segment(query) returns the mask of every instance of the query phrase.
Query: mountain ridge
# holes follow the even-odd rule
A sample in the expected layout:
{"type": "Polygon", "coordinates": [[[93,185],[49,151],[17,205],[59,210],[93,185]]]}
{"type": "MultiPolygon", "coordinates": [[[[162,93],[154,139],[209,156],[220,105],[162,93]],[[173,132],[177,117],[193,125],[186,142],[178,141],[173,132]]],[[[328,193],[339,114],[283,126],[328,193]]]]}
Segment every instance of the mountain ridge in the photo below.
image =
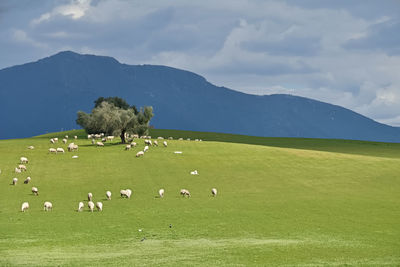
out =
{"type": "Polygon", "coordinates": [[[198,74],[188,71],[161,65],[130,65],[121,63],[112,57],[78,54],[71,51],[63,51],[54,55],[32,62],[7,68],[0,70],[0,119],[5,122],[0,130],[0,138],[15,138],[32,136],[46,132],[77,128],[75,122],[77,110],[90,111],[93,107],[93,101],[101,96],[118,96],[137,106],[153,105],[155,116],[151,123],[157,128],[220,132],[260,136],[351,139],[373,141],[400,142],[400,128],[385,125],[343,107],[303,97],[283,94],[263,95],[253,95],[214,85],[198,74]]]}

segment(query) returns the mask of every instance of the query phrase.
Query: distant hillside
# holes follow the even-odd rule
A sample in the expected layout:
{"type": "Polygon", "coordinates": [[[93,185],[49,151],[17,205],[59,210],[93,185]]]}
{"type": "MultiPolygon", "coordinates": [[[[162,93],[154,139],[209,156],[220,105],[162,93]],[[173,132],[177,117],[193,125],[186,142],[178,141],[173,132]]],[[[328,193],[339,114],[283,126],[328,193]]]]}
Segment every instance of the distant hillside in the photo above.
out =
{"type": "Polygon", "coordinates": [[[400,129],[381,124],[345,108],[301,97],[289,95],[275,95],[259,96],[246,94],[222,87],[215,86],[200,76],[190,72],[164,66],[122,64],[110,57],[82,55],[67,51],[30,63],[0,70],[0,117],[2,124],[0,130],[0,138],[15,138],[32,136],[48,132],[76,128],[75,120],[77,110],[90,111],[96,98],[100,96],[119,96],[125,98],[128,102],[137,106],[153,105],[155,115],[151,123],[157,128],[218,132],[261,136],[284,137],[332,138],[395,142],[400,142],[400,129]]]}

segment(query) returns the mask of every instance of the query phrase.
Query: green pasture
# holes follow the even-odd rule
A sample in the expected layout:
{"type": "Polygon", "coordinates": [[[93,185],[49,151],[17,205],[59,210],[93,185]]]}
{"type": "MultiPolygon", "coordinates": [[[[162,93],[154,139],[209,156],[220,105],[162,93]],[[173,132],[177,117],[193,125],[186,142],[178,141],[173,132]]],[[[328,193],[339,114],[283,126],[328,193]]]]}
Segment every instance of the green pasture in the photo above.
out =
{"type": "Polygon", "coordinates": [[[198,266],[355,266],[400,266],[400,144],[335,140],[250,137],[235,135],[152,129],[152,138],[173,136],[175,140],[167,140],[169,147],[153,147],[141,158],[135,158],[136,152],[144,148],[143,139],[138,139],[139,146],[127,152],[117,139],[101,148],[93,146],[83,131],[58,132],[28,139],[0,140],[0,266],[198,266]],[[47,152],[50,147],[68,147],[60,142],[65,134],[78,136],[79,151],[54,155],[47,152]],[[89,212],[86,206],[88,191],[93,193],[95,202],[103,201],[103,212],[89,212]],[[22,155],[28,158],[27,171],[21,174],[13,173],[22,155]],[[124,199],[119,196],[119,190],[131,188],[133,192],[131,199],[124,199]],[[43,201],[53,202],[53,211],[43,212],[43,201]],[[178,193],[183,187],[191,191],[191,198],[183,198],[178,193]],[[29,201],[30,209],[24,213],[20,211],[21,203],[29,201]],[[84,212],[76,212],[80,200],[85,202],[84,212]],[[112,201],[105,200],[105,190],[112,191],[112,201]],[[39,187],[39,197],[31,193],[31,186],[39,187]],[[49,137],[59,137],[58,145],[50,144],[49,137]],[[159,188],[165,188],[165,198],[157,197],[159,188]],[[19,179],[17,186],[10,185],[14,176],[19,179]],[[212,187],[219,189],[216,197],[211,196],[212,187]],[[28,175],[33,179],[27,185],[22,182],[28,175]],[[189,173],[196,169],[200,173],[196,176],[189,173]],[[177,141],[178,136],[192,141],[177,141]],[[27,149],[32,144],[35,150],[27,149]],[[204,140],[196,143],[195,138],[204,140]]]}

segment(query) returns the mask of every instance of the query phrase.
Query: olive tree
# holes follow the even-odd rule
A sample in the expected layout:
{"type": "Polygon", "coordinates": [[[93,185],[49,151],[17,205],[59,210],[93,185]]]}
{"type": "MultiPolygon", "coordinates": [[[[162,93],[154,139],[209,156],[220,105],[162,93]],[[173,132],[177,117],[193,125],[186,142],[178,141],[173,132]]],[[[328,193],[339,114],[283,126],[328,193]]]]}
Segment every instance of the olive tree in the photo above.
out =
{"type": "Polygon", "coordinates": [[[125,133],[144,135],[148,133],[149,123],[154,114],[151,106],[147,106],[139,111],[131,107],[125,109],[118,107],[113,104],[106,101],[103,101],[94,108],[90,114],[78,110],[76,122],[85,129],[87,133],[98,133],[103,132],[108,135],[120,136],[123,144],[125,141],[125,133]]]}

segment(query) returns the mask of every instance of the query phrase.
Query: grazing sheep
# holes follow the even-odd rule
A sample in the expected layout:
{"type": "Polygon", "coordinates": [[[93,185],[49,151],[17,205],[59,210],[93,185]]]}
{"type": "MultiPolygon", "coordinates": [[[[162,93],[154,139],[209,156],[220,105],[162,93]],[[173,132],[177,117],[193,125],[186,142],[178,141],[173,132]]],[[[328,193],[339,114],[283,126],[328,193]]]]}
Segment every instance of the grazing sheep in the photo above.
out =
{"type": "Polygon", "coordinates": [[[21,169],[17,168],[15,168],[15,173],[21,173],[21,169]]]}
{"type": "Polygon", "coordinates": [[[192,171],[189,173],[192,175],[198,175],[198,171],[196,170],[192,171]]]}
{"type": "Polygon", "coordinates": [[[102,211],[103,205],[101,202],[97,202],[96,205],[96,206],[98,210],[98,211],[102,211]]]}
{"type": "Polygon", "coordinates": [[[164,189],[160,189],[159,192],[160,199],[161,198],[165,197],[164,196],[164,191],[165,193],[164,189]]]}
{"type": "Polygon", "coordinates": [[[76,151],[78,151],[78,145],[74,144],[75,143],[70,143],[67,148],[69,152],[76,151]]]}
{"type": "Polygon", "coordinates": [[[32,193],[37,196],[38,194],[38,188],[36,187],[32,187],[32,193]]]}
{"type": "Polygon", "coordinates": [[[50,143],[55,144],[55,140],[54,139],[50,139],[50,143]]]}
{"type": "Polygon", "coordinates": [[[95,134],[94,137],[95,139],[99,139],[103,136],[100,134],[95,134]]]}
{"type": "Polygon", "coordinates": [[[153,145],[154,146],[158,146],[158,144],[157,140],[154,140],[153,145]]]}
{"type": "Polygon", "coordinates": [[[97,142],[96,145],[99,146],[104,147],[104,143],[100,142],[97,142]]]}
{"type": "Polygon", "coordinates": [[[139,138],[139,135],[137,134],[135,134],[131,137],[135,138],[139,138]]]}
{"type": "Polygon", "coordinates": [[[62,142],[65,144],[66,144],[68,140],[64,138],[63,140],[62,138],[62,142]]]}
{"type": "Polygon", "coordinates": [[[169,137],[168,140],[173,140],[173,137],[169,137]]]}
{"type": "Polygon", "coordinates": [[[130,197],[132,193],[133,192],[129,189],[124,189],[126,190],[120,190],[120,194],[122,198],[123,197],[130,198],[130,197]]]}
{"type": "Polygon", "coordinates": [[[95,144],[95,139],[92,139],[91,143],[94,144],[95,144]]]}
{"type": "Polygon", "coordinates": [[[88,201],[92,201],[93,195],[90,191],[88,194],[88,201]]]}
{"type": "Polygon", "coordinates": [[[22,212],[24,212],[29,209],[29,203],[28,202],[24,202],[23,204],[22,202],[21,211],[22,212]]]}
{"type": "Polygon", "coordinates": [[[180,141],[181,141],[184,139],[182,138],[177,139],[180,141]]]}
{"type": "Polygon", "coordinates": [[[156,139],[162,140],[165,138],[163,137],[159,137],[156,139]]]}
{"type": "Polygon", "coordinates": [[[106,196],[108,200],[111,200],[111,195],[113,194],[109,191],[106,191],[106,196]]]}
{"type": "Polygon", "coordinates": [[[14,185],[16,185],[18,181],[18,178],[13,178],[12,183],[14,185]]]}
{"type": "Polygon", "coordinates": [[[79,202],[78,207],[78,212],[81,212],[82,211],[84,207],[84,203],[83,202],[79,202]]]}
{"type": "Polygon", "coordinates": [[[217,195],[217,189],[216,188],[212,188],[211,192],[214,197],[217,195]]]}
{"type": "Polygon", "coordinates": [[[189,141],[192,139],[188,138],[185,140],[189,141]]]}
{"type": "Polygon", "coordinates": [[[91,134],[90,133],[87,137],[87,139],[89,139],[93,138],[93,135],[91,134]]]}
{"type": "Polygon", "coordinates": [[[147,152],[149,150],[149,146],[146,145],[144,148],[143,152],[147,152]]]}
{"type": "Polygon", "coordinates": [[[47,201],[45,202],[44,203],[44,211],[47,211],[52,210],[52,203],[47,201]]]}
{"type": "Polygon", "coordinates": [[[78,136],[75,135],[74,138],[76,141],[78,138],[78,136]]]}
{"type": "Polygon", "coordinates": [[[106,141],[107,143],[107,139],[106,138],[102,138],[101,141],[105,143],[106,141]]]}
{"type": "Polygon", "coordinates": [[[34,146],[28,146],[28,149],[33,150],[34,148],[34,146]]]}
{"type": "Polygon", "coordinates": [[[131,142],[131,146],[134,147],[138,146],[137,145],[137,143],[135,142],[131,142]]]}
{"type": "Polygon", "coordinates": [[[167,147],[168,146],[167,141],[164,141],[163,143],[164,147],[167,147]]]}
{"type": "Polygon", "coordinates": [[[180,194],[185,197],[186,196],[190,197],[191,196],[189,191],[185,189],[181,189],[180,194]]]}
{"type": "Polygon", "coordinates": [[[58,138],[53,138],[54,142],[57,143],[58,142],[58,138]]]}
{"type": "Polygon", "coordinates": [[[27,184],[31,181],[31,177],[27,177],[24,181],[24,184],[27,184]]]}
{"type": "Polygon", "coordinates": [[[94,203],[91,201],[89,201],[88,204],[88,208],[89,208],[92,213],[94,209],[94,203]]]}
{"type": "Polygon", "coordinates": [[[28,159],[25,157],[21,157],[20,159],[20,163],[23,164],[27,164],[28,163],[28,159]]]}
{"type": "Polygon", "coordinates": [[[65,153],[64,149],[59,147],[56,149],[57,153],[60,152],[61,153],[65,153]]]}
{"type": "Polygon", "coordinates": [[[57,150],[54,148],[49,148],[49,153],[57,153],[57,150]]]}
{"type": "Polygon", "coordinates": [[[25,165],[21,164],[17,166],[19,167],[18,168],[22,171],[27,171],[27,167],[25,165]]]}
{"type": "Polygon", "coordinates": [[[129,143],[127,146],[126,144],[125,150],[131,150],[131,145],[129,143]]]}
{"type": "Polygon", "coordinates": [[[137,151],[136,157],[139,157],[144,155],[144,151],[139,151],[138,153],[137,151]]]}
{"type": "Polygon", "coordinates": [[[107,140],[112,142],[114,138],[114,136],[107,136],[107,140]]]}
{"type": "Polygon", "coordinates": [[[67,135],[65,135],[65,139],[68,139],[70,137],[67,135]]]}

